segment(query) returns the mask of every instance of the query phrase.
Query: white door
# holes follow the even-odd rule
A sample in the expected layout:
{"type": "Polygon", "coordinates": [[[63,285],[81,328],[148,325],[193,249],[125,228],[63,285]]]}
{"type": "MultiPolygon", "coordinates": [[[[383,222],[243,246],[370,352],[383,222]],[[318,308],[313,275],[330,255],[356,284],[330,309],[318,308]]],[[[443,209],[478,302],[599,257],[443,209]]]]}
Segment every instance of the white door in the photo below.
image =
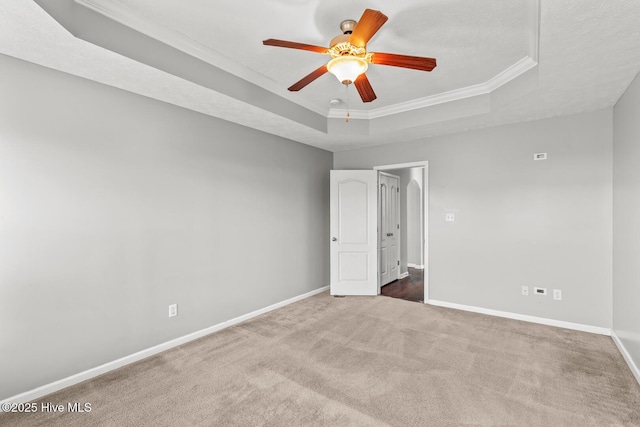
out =
{"type": "Polygon", "coordinates": [[[389,175],[381,173],[379,179],[379,204],[380,210],[379,214],[380,226],[380,241],[379,258],[380,284],[382,287],[392,281],[390,269],[390,236],[391,234],[389,228],[389,175]]]}
{"type": "Polygon", "coordinates": [[[390,274],[389,278],[391,282],[400,278],[400,248],[399,244],[400,228],[400,208],[399,177],[390,175],[389,180],[388,222],[388,229],[390,234],[388,243],[389,247],[389,268],[390,274]]]}
{"type": "Polygon", "coordinates": [[[330,222],[331,238],[330,263],[330,295],[377,295],[379,290],[378,281],[377,227],[378,191],[378,170],[332,170],[330,180],[330,222]]]}
{"type": "Polygon", "coordinates": [[[383,286],[399,278],[399,261],[400,257],[399,250],[399,177],[381,172],[379,180],[380,232],[379,270],[380,268],[380,285],[383,286]]]}

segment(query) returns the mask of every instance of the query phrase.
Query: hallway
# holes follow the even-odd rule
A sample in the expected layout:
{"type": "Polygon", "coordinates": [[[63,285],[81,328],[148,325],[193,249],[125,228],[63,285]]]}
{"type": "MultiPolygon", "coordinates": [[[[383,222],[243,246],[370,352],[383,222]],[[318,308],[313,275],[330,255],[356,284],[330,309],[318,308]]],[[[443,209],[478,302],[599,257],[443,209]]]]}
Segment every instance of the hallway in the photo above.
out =
{"type": "Polygon", "coordinates": [[[381,288],[381,295],[417,302],[424,302],[424,270],[422,269],[408,268],[409,276],[395,281],[386,285],[381,288]]]}

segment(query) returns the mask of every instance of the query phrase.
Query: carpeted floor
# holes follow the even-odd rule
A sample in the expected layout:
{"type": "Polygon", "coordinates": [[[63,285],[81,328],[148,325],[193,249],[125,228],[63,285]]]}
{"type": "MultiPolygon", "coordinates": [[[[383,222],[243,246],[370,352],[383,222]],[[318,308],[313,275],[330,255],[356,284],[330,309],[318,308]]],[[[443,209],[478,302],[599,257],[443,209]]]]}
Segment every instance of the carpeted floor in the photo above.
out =
{"type": "Polygon", "coordinates": [[[315,425],[338,426],[428,426],[461,425],[576,426],[640,425],[640,387],[609,337],[447,309],[385,297],[359,297],[333,298],[324,293],[45,397],[39,401],[65,405],[69,402],[90,402],[92,410],[88,413],[1,414],[1,426],[191,426],[292,426],[315,425]]]}

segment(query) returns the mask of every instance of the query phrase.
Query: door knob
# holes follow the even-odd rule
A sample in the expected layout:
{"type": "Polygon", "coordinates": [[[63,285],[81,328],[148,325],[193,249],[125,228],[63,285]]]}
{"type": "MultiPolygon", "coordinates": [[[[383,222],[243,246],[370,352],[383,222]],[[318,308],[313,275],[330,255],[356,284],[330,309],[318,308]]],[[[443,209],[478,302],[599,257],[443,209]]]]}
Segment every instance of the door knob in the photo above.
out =
{"type": "Polygon", "coordinates": [[[332,236],[332,241],[337,241],[337,238],[333,237],[332,236]]]}

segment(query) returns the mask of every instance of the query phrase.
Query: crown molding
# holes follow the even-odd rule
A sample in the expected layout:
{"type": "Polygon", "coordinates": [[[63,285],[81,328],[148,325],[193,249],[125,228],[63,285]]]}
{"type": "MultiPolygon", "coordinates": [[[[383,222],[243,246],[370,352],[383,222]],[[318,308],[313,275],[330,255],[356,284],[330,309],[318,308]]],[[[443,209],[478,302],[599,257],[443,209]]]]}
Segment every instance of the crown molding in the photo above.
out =
{"type": "MultiPolygon", "coordinates": [[[[512,65],[488,81],[483,83],[429,96],[368,111],[364,110],[349,110],[350,118],[357,119],[374,119],[429,107],[491,93],[494,90],[513,80],[537,65],[537,62],[527,56],[512,65]]],[[[344,118],[348,110],[344,109],[331,109],[328,116],[330,118],[344,118]]]]}
{"type": "Polygon", "coordinates": [[[530,0],[528,4],[528,14],[529,48],[528,55],[536,64],[539,60],[540,32],[541,8],[541,0],[530,0]]]}
{"type": "MultiPolygon", "coordinates": [[[[539,49],[540,5],[540,0],[530,0],[528,6],[528,30],[529,37],[528,54],[490,79],[486,82],[405,102],[367,111],[363,110],[350,111],[350,118],[369,120],[425,108],[440,104],[456,101],[477,96],[488,94],[520,76],[538,65],[539,49]]],[[[331,109],[327,118],[343,118],[347,114],[347,109],[331,109]]]]}
{"type": "Polygon", "coordinates": [[[74,0],[75,2],[119,23],[224,70],[302,106],[329,119],[344,118],[348,112],[350,118],[356,120],[370,120],[399,114],[474,97],[488,94],[537,66],[539,54],[540,18],[541,0],[528,0],[527,5],[527,31],[529,35],[528,51],[526,56],[485,82],[470,86],[376,109],[368,110],[326,109],[310,103],[299,97],[293,97],[288,93],[284,93],[274,80],[247,67],[183,34],[152,23],[135,16],[130,10],[111,4],[107,5],[95,0],[74,0]]]}
{"type": "Polygon", "coordinates": [[[327,118],[332,119],[343,119],[349,114],[349,119],[359,120],[357,119],[364,120],[368,120],[371,118],[369,112],[365,110],[358,110],[336,109],[334,108],[329,111],[327,118]]]}
{"type": "Polygon", "coordinates": [[[484,84],[487,89],[487,93],[491,92],[511,81],[538,65],[537,61],[528,56],[523,58],[498,74],[484,84]]]}
{"type": "Polygon", "coordinates": [[[150,22],[140,18],[126,8],[112,4],[107,4],[94,0],[73,0],[78,4],[118,23],[190,55],[205,62],[259,86],[300,105],[323,116],[327,116],[327,110],[281,90],[276,81],[248,67],[243,65],[210,47],[202,44],[184,34],[150,22]]]}

